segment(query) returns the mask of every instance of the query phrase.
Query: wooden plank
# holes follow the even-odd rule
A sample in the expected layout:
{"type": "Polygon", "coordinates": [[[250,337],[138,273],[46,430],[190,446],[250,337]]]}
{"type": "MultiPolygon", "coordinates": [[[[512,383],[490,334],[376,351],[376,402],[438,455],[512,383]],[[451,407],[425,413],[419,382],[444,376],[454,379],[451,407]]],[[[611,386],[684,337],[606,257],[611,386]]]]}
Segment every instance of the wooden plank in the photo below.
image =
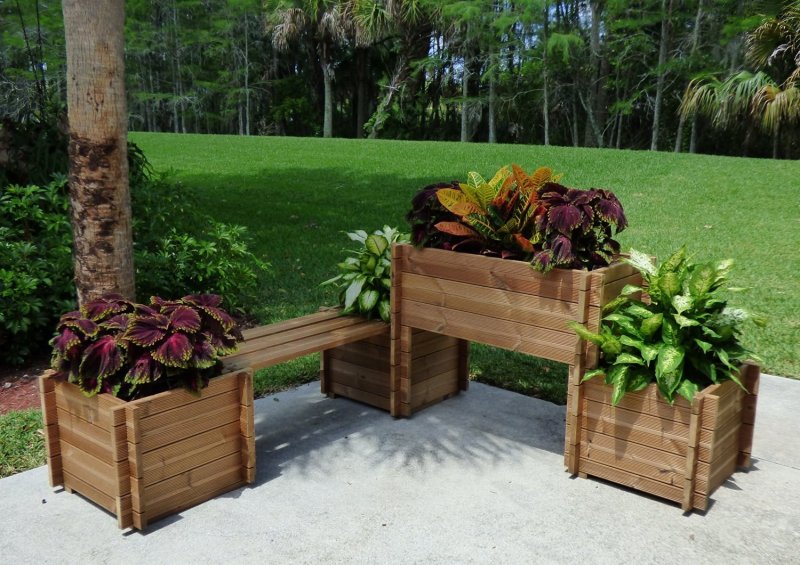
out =
{"type": "Polygon", "coordinates": [[[76,385],[65,382],[57,382],[55,387],[56,407],[69,412],[83,420],[107,430],[114,426],[111,417],[111,408],[125,404],[125,402],[108,394],[101,394],[90,397],[85,396],[76,385]]]}
{"type": "Polygon", "coordinates": [[[59,430],[59,438],[85,452],[105,461],[112,461],[112,454],[119,455],[112,451],[111,439],[112,433],[77,419],[71,420],[68,413],[62,411],[60,414],[62,418],[62,423],[59,430]]]}
{"type": "Polygon", "coordinates": [[[411,360],[409,354],[405,354],[403,360],[410,363],[412,370],[409,377],[414,387],[429,379],[434,378],[438,375],[445,372],[458,372],[458,359],[453,355],[441,355],[436,353],[425,357],[411,360]]]}
{"type": "Polygon", "coordinates": [[[612,421],[619,427],[638,429],[646,432],[659,433],[669,436],[688,438],[689,425],[678,420],[672,420],[634,410],[627,409],[593,401],[587,398],[587,403],[584,412],[588,418],[601,419],[612,421]]]}
{"type": "Polygon", "coordinates": [[[242,450],[241,454],[242,462],[242,479],[248,484],[255,482],[256,474],[256,455],[255,442],[254,419],[254,407],[252,403],[251,405],[243,407],[241,420],[247,420],[247,425],[242,425],[241,429],[242,437],[242,450]]]}
{"type": "MultiPolygon", "coordinates": [[[[210,413],[232,406],[240,407],[240,392],[237,388],[224,393],[211,396],[194,397],[193,401],[181,406],[177,406],[171,409],[142,417],[140,422],[141,433],[145,436],[154,431],[159,431],[176,424],[180,424],[199,415],[210,413]]],[[[175,441],[182,439],[178,437],[175,441]]]]}
{"type": "Polygon", "coordinates": [[[676,486],[649,479],[640,475],[589,461],[582,462],[581,467],[584,472],[591,476],[600,478],[672,501],[679,502],[682,495],[682,489],[676,486]]]}
{"type": "Polygon", "coordinates": [[[118,498],[115,502],[116,507],[114,511],[117,517],[118,523],[118,527],[121,529],[129,528],[133,526],[133,516],[131,495],[127,494],[118,498]]]}
{"type": "Polygon", "coordinates": [[[693,400],[691,408],[691,414],[687,446],[688,447],[685,460],[684,489],[681,504],[684,512],[690,512],[694,504],[693,498],[697,479],[696,475],[698,456],[698,447],[701,422],[702,406],[704,402],[704,395],[696,394],[693,400]]]}
{"type": "Polygon", "coordinates": [[[246,354],[227,357],[223,364],[230,370],[237,368],[247,368],[258,369],[270,366],[313,353],[332,348],[384,333],[386,329],[386,323],[376,320],[371,320],[352,326],[331,331],[326,334],[314,336],[292,343],[263,349],[246,354]]]}
{"type": "Polygon", "coordinates": [[[574,344],[577,336],[533,327],[479,315],[425,305],[403,300],[403,318],[411,326],[449,335],[454,337],[482,343],[566,363],[572,362],[574,344]]]}
{"type": "Polygon", "coordinates": [[[212,477],[202,484],[176,493],[151,505],[152,509],[148,511],[148,522],[152,523],[161,518],[184,510],[240,487],[244,486],[244,482],[236,476],[241,470],[237,469],[227,469],[212,477]]]}
{"type": "Polygon", "coordinates": [[[239,375],[241,371],[232,371],[210,379],[208,386],[202,389],[199,394],[185,389],[174,389],[133,401],[127,404],[137,407],[141,419],[152,416],[217,395],[234,391],[239,389],[239,375]]]}
{"type": "Polygon", "coordinates": [[[463,391],[467,391],[469,386],[469,374],[470,352],[469,342],[465,340],[457,340],[457,345],[459,384],[459,389],[463,391]]]}
{"type": "Polygon", "coordinates": [[[143,493],[147,503],[148,511],[156,512],[153,507],[166,498],[172,497],[177,493],[184,492],[201,486],[219,474],[235,469],[235,482],[239,481],[241,465],[240,453],[236,452],[201,464],[180,474],[146,486],[143,493]]]}
{"type": "Polygon", "coordinates": [[[39,381],[40,402],[42,407],[43,428],[48,472],[48,480],[51,487],[63,485],[63,467],[61,459],[58,420],[55,392],[55,384],[52,371],[47,371],[40,376],[39,381]]]}
{"type": "Polygon", "coordinates": [[[413,338],[412,358],[417,358],[426,356],[441,351],[451,351],[457,349],[460,341],[464,341],[453,337],[425,331],[419,337],[415,335],[413,338]]]}
{"type": "Polygon", "coordinates": [[[339,309],[331,309],[279,322],[247,329],[242,331],[245,342],[262,337],[295,329],[325,321],[341,317],[341,313],[339,309]]]}
{"type": "Polygon", "coordinates": [[[581,471],[593,475],[584,467],[584,463],[591,462],[626,471],[655,481],[659,481],[680,488],[682,493],[685,468],[683,460],[677,463],[673,461],[658,461],[648,457],[635,456],[628,456],[625,451],[618,451],[594,444],[590,445],[585,441],[580,444],[581,471]]]}
{"type": "Polygon", "coordinates": [[[111,462],[96,457],[62,440],[61,444],[62,460],[64,475],[68,474],[87,483],[113,499],[117,491],[117,482],[111,462]]]}
{"type": "Polygon", "coordinates": [[[737,460],[737,466],[745,468],[749,468],[751,464],[751,458],[758,392],[760,376],[760,369],[755,363],[747,363],[741,368],[740,373],[743,382],[750,393],[743,398],[741,418],[742,424],[740,428],[739,449],[739,454],[737,460]]]}
{"type": "Polygon", "coordinates": [[[338,361],[331,369],[330,373],[331,385],[336,384],[350,389],[356,389],[388,399],[390,395],[390,386],[388,370],[378,371],[340,361],[338,361]]]}
{"type": "Polygon", "coordinates": [[[219,427],[232,422],[240,422],[240,405],[236,403],[226,405],[215,410],[198,414],[194,416],[146,433],[141,434],[141,452],[146,453],[162,446],[202,432],[211,428],[219,427]]]}
{"type": "Polygon", "coordinates": [[[310,338],[336,330],[344,330],[350,327],[362,324],[365,319],[355,316],[339,316],[332,319],[326,320],[279,332],[273,332],[268,335],[251,338],[240,344],[237,352],[228,357],[231,358],[266,348],[278,346],[310,338]]]}
{"type": "Polygon", "coordinates": [[[375,394],[359,388],[349,386],[340,382],[333,382],[332,387],[334,394],[338,395],[379,408],[383,410],[391,411],[391,399],[378,394],[375,394]]]}
{"type": "MultiPolygon", "coordinates": [[[[403,298],[418,302],[492,316],[498,318],[518,321],[547,328],[563,330],[566,322],[578,318],[577,302],[568,302],[507,290],[473,285],[439,278],[408,274],[404,277],[403,298]]],[[[594,308],[595,322],[599,320],[599,308],[594,308]]]]}
{"type": "Polygon", "coordinates": [[[240,449],[241,427],[238,420],[179,441],[159,447],[142,455],[145,485],[149,485],[174,475],[185,470],[194,468],[203,460],[212,460],[229,454],[240,449]]]}
{"type": "Polygon", "coordinates": [[[116,499],[109,494],[99,489],[92,483],[88,482],[77,476],[76,476],[65,470],[64,473],[64,487],[69,492],[74,491],[82,495],[101,507],[114,514],[116,510],[116,499]]]}
{"type": "Polygon", "coordinates": [[[458,371],[455,369],[440,374],[421,383],[414,383],[409,404],[414,412],[418,407],[430,405],[431,403],[459,392],[458,379],[458,371]]]}
{"type": "Polygon", "coordinates": [[[389,365],[389,345],[387,340],[387,347],[382,347],[371,344],[367,344],[360,342],[345,345],[328,351],[329,364],[333,366],[340,362],[344,362],[370,369],[377,371],[383,371],[388,377],[389,365]]]}

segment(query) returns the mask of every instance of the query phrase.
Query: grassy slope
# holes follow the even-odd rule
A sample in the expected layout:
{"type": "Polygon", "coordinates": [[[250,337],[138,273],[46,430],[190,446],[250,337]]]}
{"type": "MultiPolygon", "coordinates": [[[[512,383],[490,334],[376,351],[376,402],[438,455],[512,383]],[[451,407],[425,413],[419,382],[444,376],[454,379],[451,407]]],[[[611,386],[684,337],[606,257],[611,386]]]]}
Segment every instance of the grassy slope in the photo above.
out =
{"type": "MultiPolygon", "coordinates": [[[[372,230],[385,224],[401,225],[411,197],[421,187],[436,181],[462,179],[470,169],[489,176],[501,165],[516,162],[528,170],[544,164],[564,173],[564,184],[584,188],[595,186],[614,190],[624,205],[631,227],[619,236],[624,248],[631,246],[661,257],[686,241],[698,259],[735,258],[734,284],[753,288],[749,293],[736,297],[736,303],[769,316],[769,328],[752,332],[744,340],[764,357],[767,371],[800,378],[800,162],[791,162],[679,154],[532,146],[386,141],[151,134],[136,133],[130,138],[139,143],[158,170],[174,169],[177,179],[196,189],[201,202],[217,219],[249,226],[256,251],[265,254],[275,267],[274,285],[264,298],[274,320],[314,311],[321,304],[334,302],[330,291],[318,288],[317,283],[334,274],[333,265],[348,242],[341,232],[359,228],[372,230]]],[[[478,352],[488,365],[496,362],[491,352],[478,352]]]]}

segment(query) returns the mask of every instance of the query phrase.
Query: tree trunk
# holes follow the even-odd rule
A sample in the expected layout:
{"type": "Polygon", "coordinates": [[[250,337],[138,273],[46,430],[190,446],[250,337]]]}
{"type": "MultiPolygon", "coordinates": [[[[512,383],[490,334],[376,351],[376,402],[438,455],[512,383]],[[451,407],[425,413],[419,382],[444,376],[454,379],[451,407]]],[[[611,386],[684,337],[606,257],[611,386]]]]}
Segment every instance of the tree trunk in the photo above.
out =
{"type": "Polygon", "coordinates": [[[661,108],[663,101],[663,95],[666,71],[665,71],[670,31],[670,21],[674,0],[669,0],[668,5],[666,0],[662,0],[662,15],[660,45],[659,49],[658,72],[656,96],[654,107],[654,113],[652,129],[651,150],[656,151],[658,146],[659,126],[661,108]]]}
{"type": "Polygon", "coordinates": [[[333,135],[333,94],[332,90],[333,74],[333,65],[329,61],[327,55],[327,51],[324,45],[321,48],[321,55],[320,60],[323,77],[324,91],[324,106],[323,129],[323,138],[331,138],[333,135]]]}
{"type": "Polygon", "coordinates": [[[460,142],[468,142],[468,102],[469,90],[468,86],[469,82],[469,66],[467,58],[465,56],[462,77],[462,94],[461,117],[461,125],[460,142]]]}
{"type": "Polygon", "coordinates": [[[679,121],[676,133],[676,138],[674,148],[675,153],[681,153],[682,144],[683,132],[685,121],[685,116],[682,112],[679,117],[679,121]]]}
{"type": "Polygon", "coordinates": [[[494,51],[490,54],[489,85],[489,96],[488,119],[488,143],[497,143],[496,128],[496,78],[497,56],[494,51]]]}
{"type": "Polygon", "coordinates": [[[358,140],[364,137],[364,125],[368,118],[367,70],[367,50],[363,48],[356,48],[356,78],[357,82],[356,95],[356,127],[355,136],[358,140]]]}
{"type": "Polygon", "coordinates": [[[388,116],[388,112],[391,107],[394,95],[398,92],[404,82],[408,72],[408,58],[403,54],[401,54],[394,70],[390,83],[387,87],[375,112],[375,119],[368,137],[371,139],[376,139],[388,116]]]}
{"type": "Polygon", "coordinates": [[[549,15],[549,2],[545,1],[544,6],[543,29],[543,38],[542,42],[543,46],[542,65],[543,91],[543,98],[542,111],[544,135],[544,145],[548,147],[550,143],[549,136],[549,109],[548,86],[547,50],[549,15]]]}
{"type": "Polygon", "coordinates": [[[245,101],[245,135],[251,135],[251,121],[250,100],[249,77],[250,64],[249,57],[249,21],[246,11],[244,16],[245,20],[244,41],[245,41],[244,58],[244,79],[245,101]]]}
{"type": "Polygon", "coordinates": [[[130,299],[135,299],[130,196],[128,181],[125,81],[124,74],[124,0],[105,0],[88,3],[77,0],[62,0],[67,58],[67,98],[69,125],[69,170],[71,217],[74,239],[75,283],[80,304],[105,293],[116,292],[130,299]]]}

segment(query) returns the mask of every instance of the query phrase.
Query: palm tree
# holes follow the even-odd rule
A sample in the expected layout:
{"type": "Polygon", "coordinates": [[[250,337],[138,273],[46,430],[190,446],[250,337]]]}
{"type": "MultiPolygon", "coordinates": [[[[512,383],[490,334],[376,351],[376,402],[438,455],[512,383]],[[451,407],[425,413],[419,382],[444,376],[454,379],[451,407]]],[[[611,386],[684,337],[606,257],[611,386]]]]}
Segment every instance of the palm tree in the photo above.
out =
{"type": "Polygon", "coordinates": [[[296,42],[303,42],[317,59],[323,75],[324,97],[323,137],[330,138],[333,134],[333,91],[335,51],[338,46],[345,44],[352,21],[349,10],[350,2],[339,0],[278,0],[271,27],[273,44],[279,51],[288,51],[296,42]]]}
{"type": "Polygon", "coordinates": [[[127,118],[124,71],[124,0],[105,0],[89,3],[78,0],[64,0],[62,4],[67,53],[67,96],[69,125],[70,197],[74,242],[75,277],[78,299],[80,304],[107,292],[115,292],[132,299],[134,295],[134,278],[131,213],[127,157],[127,118]]]}
{"type": "Polygon", "coordinates": [[[701,77],[690,82],[684,94],[679,111],[683,117],[705,116],[711,119],[713,126],[722,129],[730,128],[737,120],[747,120],[755,123],[765,132],[771,134],[773,142],[773,159],[778,157],[783,132],[800,124],[800,0],[788,3],[781,13],[763,23],[747,37],[747,59],[758,71],[754,73],[743,70],[722,80],[713,76],[701,77]]]}

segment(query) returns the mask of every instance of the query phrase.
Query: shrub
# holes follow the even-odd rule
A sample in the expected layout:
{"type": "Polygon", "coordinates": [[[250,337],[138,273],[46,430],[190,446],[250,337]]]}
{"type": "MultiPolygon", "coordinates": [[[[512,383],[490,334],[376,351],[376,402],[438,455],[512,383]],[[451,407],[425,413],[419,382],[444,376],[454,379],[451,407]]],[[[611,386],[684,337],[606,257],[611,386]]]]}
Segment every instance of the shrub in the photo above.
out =
{"type": "Polygon", "coordinates": [[[11,185],[0,189],[0,314],[0,362],[20,365],[31,355],[44,348],[54,322],[64,310],[74,308],[75,292],[73,283],[72,242],[66,193],[66,179],[61,177],[44,186],[25,186],[11,185]]]}
{"type": "Polygon", "coordinates": [[[209,378],[221,373],[220,356],[234,352],[238,341],[242,339],[231,316],[220,308],[221,297],[213,295],[190,295],[174,301],[166,301],[154,296],[148,305],[132,303],[117,295],[110,294],[87,303],[78,311],[69,312],[61,316],[56,335],[51,342],[53,349],[52,365],[57,376],[77,385],[88,397],[103,392],[128,400],[183,386],[194,391],[206,386],[209,378]]]}
{"type": "Polygon", "coordinates": [[[659,266],[655,266],[647,255],[632,250],[626,262],[639,269],[646,283],[650,301],[646,302],[631,297],[645,289],[627,284],[620,296],[605,307],[600,333],[595,334],[576,322],[570,325],[581,337],[598,345],[602,352],[600,367],[586,373],[584,380],[603,374],[606,383],[614,387],[612,402],[617,405],[626,392],[641,390],[654,381],[664,398],[672,404],[677,393],[691,402],[696,393],[710,384],[732,379],[741,386],[738,376],[739,367],[748,359],[759,360],[738,342],[745,321],[751,320],[760,326],[765,322],[760,318],[751,316],[743,310],[729,307],[724,293],[739,290],[728,286],[728,276],[733,262],[693,263],[686,255],[686,248],[682,247],[659,266]]]}

